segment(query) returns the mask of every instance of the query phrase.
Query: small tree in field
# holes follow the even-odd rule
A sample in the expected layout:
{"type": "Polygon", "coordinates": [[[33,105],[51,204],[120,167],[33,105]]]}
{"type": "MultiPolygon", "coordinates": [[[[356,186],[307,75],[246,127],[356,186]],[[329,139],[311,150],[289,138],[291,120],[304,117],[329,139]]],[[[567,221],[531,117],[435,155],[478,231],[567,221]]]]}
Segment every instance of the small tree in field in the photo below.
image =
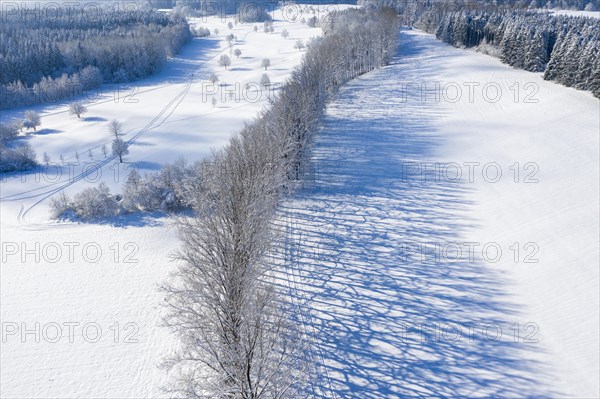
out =
{"type": "Polygon", "coordinates": [[[50,163],[50,156],[45,152],[44,151],[43,158],[43,162],[46,166],[47,165],[50,163]]]}
{"type": "Polygon", "coordinates": [[[228,22],[228,23],[227,25],[229,30],[232,30],[233,28],[233,24],[232,22],[228,22]]]}
{"type": "Polygon", "coordinates": [[[219,31],[216,27],[214,30],[214,34],[217,35],[219,34],[219,31]]]}
{"type": "Polygon", "coordinates": [[[261,64],[265,69],[266,71],[271,65],[270,59],[266,58],[264,59],[263,59],[261,64]]]}
{"type": "Polygon", "coordinates": [[[87,108],[80,102],[74,102],[69,105],[69,111],[70,115],[75,115],[79,118],[81,118],[81,115],[87,112],[87,108]]]}
{"type": "Polygon", "coordinates": [[[240,49],[236,49],[234,50],[234,54],[238,59],[241,56],[242,52],[240,49]]]}
{"type": "Polygon", "coordinates": [[[281,36],[285,38],[286,40],[289,36],[289,31],[288,33],[287,29],[284,29],[281,34],[281,36]]]}
{"type": "Polygon", "coordinates": [[[128,143],[123,140],[122,139],[117,137],[112,143],[112,154],[119,157],[119,162],[122,163],[123,161],[123,156],[129,154],[128,143]]]}
{"type": "Polygon", "coordinates": [[[255,25],[253,29],[254,29],[254,32],[257,32],[258,30],[258,26],[255,25]]]}
{"type": "Polygon", "coordinates": [[[37,129],[37,127],[41,125],[41,119],[39,115],[35,111],[27,110],[29,111],[25,111],[25,117],[23,121],[23,127],[29,130],[29,129],[33,129],[35,132],[37,129]]]}
{"type": "Polygon", "coordinates": [[[300,51],[305,47],[304,43],[300,40],[299,40],[295,43],[294,47],[300,51]]]}
{"type": "Polygon", "coordinates": [[[218,82],[219,80],[218,76],[214,73],[210,75],[209,80],[214,84],[218,82]]]}
{"type": "Polygon", "coordinates": [[[212,103],[213,108],[216,107],[217,101],[217,100],[214,96],[211,101],[212,103]]]}
{"type": "Polygon", "coordinates": [[[219,58],[219,65],[225,67],[223,68],[227,69],[227,67],[231,65],[231,61],[230,57],[224,54],[219,58]]]}
{"type": "Polygon", "coordinates": [[[260,81],[260,85],[266,88],[270,86],[271,82],[270,79],[266,73],[264,74],[263,74],[260,81]]]}
{"type": "Polygon", "coordinates": [[[122,130],[122,123],[115,119],[110,122],[109,126],[109,130],[111,134],[115,136],[116,140],[119,136],[123,135],[122,130]]]}

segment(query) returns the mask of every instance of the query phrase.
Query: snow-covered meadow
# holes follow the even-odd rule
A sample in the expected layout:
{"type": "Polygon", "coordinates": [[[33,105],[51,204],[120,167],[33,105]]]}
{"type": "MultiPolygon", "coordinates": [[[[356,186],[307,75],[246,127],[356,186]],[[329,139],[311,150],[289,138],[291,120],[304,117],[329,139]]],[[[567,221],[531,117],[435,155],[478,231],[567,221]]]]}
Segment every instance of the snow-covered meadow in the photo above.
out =
{"type": "Polygon", "coordinates": [[[392,65],[358,78],[346,86],[330,106],[314,151],[314,183],[286,206],[300,244],[293,269],[298,299],[312,326],[327,373],[321,382],[339,397],[381,398],[398,397],[599,397],[599,365],[599,162],[600,102],[590,94],[542,80],[540,74],[514,69],[491,57],[451,47],[420,31],[401,31],[399,54],[392,65]]]}
{"type": "MultiPolygon", "coordinates": [[[[539,74],[514,69],[488,56],[451,47],[420,31],[405,30],[400,33],[400,48],[392,65],[359,78],[342,89],[328,109],[320,137],[314,147],[314,166],[297,198],[286,203],[287,221],[296,239],[292,263],[286,271],[287,284],[314,341],[317,364],[323,372],[318,396],[358,398],[434,397],[598,397],[599,305],[599,160],[600,102],[590,94],[543,80],[539,74]]],[[[142,213],[120,216],[99,224],[49,221],[48,198],[63,190],[71,194],[104,181],[117,194],[130,169],[151,173],[183,156],[192,162],[223,146],[231,136],[268,105],[268,93],[257,85],[265,72],[277,90],[304,54],[294,44],[321,34],[321,30],[285,19],[282,11],[275,11],[274,33],[265,33],[261,24],[238,24],[229,30],[230,19],[192,19],[193,26],[211,29],[211,37],[195,39],[157,75],[123,87],[105,86],[99,96],[85,101],[89,111],[80,119],[68,114],[68,103],[33,107],[43,116],[41,130],[27,138],[39,155],[63,165],[36,172],[1,176],[0,229],[2,248],[0,275],[0,313],[2,332],[0,364],[0,397],[54,397],[151,398],[167,396],[161,389],[168,376],[157,365],[178,343],[161,324],[163,295],[157,288],[176,267],[170,256],[180,245],[170,220],[166,215],[142,213]],[[132,145],[123,165],[104,158],[102,146],[110,147],[108,124],[113,118],[120,120],[132,145]],[[234,48],[242,51],[238,58],[230,50],[225,36],[235,34],[234,48]],[[222,53],[230,56],[233,64],[226,69],[217,64],[222,53]],[[214,73],[224,85],[216,92],[208,77],[214,73]],[[267,71],[261,64],[264,57],[272,62],[267,71]]],[[[1,122],[22,116],[23,108],[1,114],[1,122]]]]}
{"type": "MultiPolygon", "coordinates": [[[[50,166],[34,172],[3,175],[0,189],[0,232],[2,244],[2,265],[0,272],[2,335],[0,397],[161,397],[166,374],[157,366],[176,344],[166,328],[159,327],[164,295],[157,289],[175,267],[169,256],[180,246],[168,217],[155,214],[138,214],[119,217],[103,224],[58,223],[49,220],[48,199],[59,192],[75,193],[103,181],[117,194],[130,171],[134,167],[142,174],[156,172],[162,165],[183,157],[193,162],[222,147],[234,133],[255,117],[285,80],[305,53],[294,46],[299,39],[304,43],[321,34],[321,28],[311,28],[300,22],[301,16],[310,17],[313,13],[298,14],[300,9],[274,10],[274,33],[264,33],[262,24],[238,23],[230,30],[228,25],[234,18],[207,17],[190,20],[193,26],[211,29],[211,36],[195,39],[166,64],[161,73],[123,87],[104,86],[101,92],[81,97],[89,111],[79,119],[68,112],[68,102],[33,107],[43,118],[38,133],[27,137],[41,161],[43,152],[50,156],[50,166]],[[123,139],[133,140],[124,164],[105,160],[101,146],[106,145],[110,154],[111,135],[107,126],[112,119],[121,120],[126,134],[123,139]],[[242,52],[238,58],[232,53],[225,37],[230,34],[236,35],[233,48],[242,52]],[[273,87],[268,90],[258,86],[263,73],[268,74],[273,87]],[[221,54],[229,55],[233,63],[226,69],[218,65],[221,54]],[[208,80],[214,72],[220,78],[216,87],[208,80]],[[272,65],[267,70],[261,65],[264,58],[270,59],[272,65]],[[281,37],[285,28],[290,37],[281,37]]],[[[2,112],[2,123],[22,116],[24,108],[2,112]]],[[[348,6],[312,7],[317,15],[348,6]]]]}

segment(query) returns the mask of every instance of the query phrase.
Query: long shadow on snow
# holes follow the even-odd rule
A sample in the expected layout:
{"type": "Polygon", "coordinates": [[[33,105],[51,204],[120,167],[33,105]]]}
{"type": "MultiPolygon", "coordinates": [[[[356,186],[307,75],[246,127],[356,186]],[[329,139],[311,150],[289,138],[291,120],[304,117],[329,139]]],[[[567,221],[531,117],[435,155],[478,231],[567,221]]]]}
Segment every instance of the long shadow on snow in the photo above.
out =
{"type": "Polygon", "coordinates": [[[416,71],[410,68],[410,58],[431,48],[403,34],[402,42],[407,50],[397,64],[356,80],[338,94],[338,99],[329,107],[324,126],[314,149],[314,187],[300,192],[286,210],[287,221],[300,245],[293,249],[288,269],[302,285],[289,289],[299,302],[303,320],[309,325],[308,334],[318,343],[312,359],[328,371],[313,374],[313,381],[327,390],[312,391],[318,397],[366,398],[437,397],[546,397],[550,394],[537,381],[545,370],[528,356],[540,348],[534,343],[524,343],[523,323],[536,320],[521,320],[518,309],[505,298],[503,276],[478,256],[472,261],[464,252],[457,262],[435,257],[433,246],[426,247],[422,254],[406,250],[402,243],[463,243],[464,234],[475,227],[476,222],[469,217],[471,190],[467,184],[436,181],[402,169],[409,162],[432,162],[441,133],[431,122],[444,116],[442,108],[415,101],[403,102],[397,79],[423,81],[434,68],[428,64],[416,71]],[[436,333],[437,326],[447,324],[446,334],[436,333]],[[515,338],[514,323],[521,323],[520,335],[515,338]],[[503,336],[496,339],[496,328],[501,329],[503,336]]]}

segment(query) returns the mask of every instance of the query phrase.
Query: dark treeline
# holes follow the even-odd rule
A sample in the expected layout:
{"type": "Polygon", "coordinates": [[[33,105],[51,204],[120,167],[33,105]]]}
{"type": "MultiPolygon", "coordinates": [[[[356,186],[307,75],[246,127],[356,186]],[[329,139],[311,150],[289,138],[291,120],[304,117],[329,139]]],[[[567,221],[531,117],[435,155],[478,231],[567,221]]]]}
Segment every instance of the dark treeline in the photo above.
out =
{"type": "Polygon", "coordinates": [[[0,15],[0,77],[1,109],[67,98],[99,86],[103,82],[125,82],[148,76],[159,69],[168,56],[174,55],[191,37],[187,21],[176,14],[170,16],[149,10],[113,10],[105,8],[84,8],[55,13],[47,12],[30,13],[18,12],[5,12],[0,15]]]}
{"type": "Polygon", "coordinates": [[[600,18],[576,17],[559,15],[555,16],[539,12],[517,11],[498,13],[490,13],[478,11],[464,11],[445,13],[429,11],[422,14],[417,26],[435,34],[440,39],[455,46],[462,47],[490,46],[497,50],[497,54],[502,61],[512,66],[534,72],[544,72],[544,79],[556,81],[567,86],[585,90],[591,90],[595,96],[600,97],[600,18]]]}
{"type": "Polygon", "coordinates": [[[497,11],[535,9],[553,9],[599,11],[600,7],[598,0],[358,0],[358,4],[375,6],[380,7],[382,6],[394,8],[399,12],[410,12],[419,14],[419,10],[429,10],[433,8],[439,9],[443,8],[447,11],[458,11],[466,9],[480,9],[485,8],[489,10],[497,11]]]}

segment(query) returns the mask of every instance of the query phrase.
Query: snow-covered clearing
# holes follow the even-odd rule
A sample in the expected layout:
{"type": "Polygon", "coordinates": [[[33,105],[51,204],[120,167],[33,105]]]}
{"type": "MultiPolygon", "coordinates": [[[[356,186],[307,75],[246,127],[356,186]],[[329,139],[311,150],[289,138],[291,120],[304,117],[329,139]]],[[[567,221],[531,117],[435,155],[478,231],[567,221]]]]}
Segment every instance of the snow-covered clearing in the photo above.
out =
{"type": "Polygon", "coordinates": [[[322,382],[343,398],[438,397],[599,397],[599,156],[600,102],[591,95],[542,80],[540,75],[514,69],[491,57],[450,47],[419,31],[402,31],[401,48],[395,64],[364,76],[344,87],[330,107],[314,150],[314,186],[306,189],[288,204],[288,216],[301,244],[292,269],[299,289],[297,295],[313,325],[326,371],[322,382]],[[435,101],[435,83],[442,87],[443,99],[435,101]]]}
{"type": "Polygon", "coordinates": [[[579,17],[577,16],[585,17],[600,18],[600,11],[588,11],[568,10],[553,10],[549,11],[551,12],[558,15],[563,15],[572,16],[579,17]]]}
{"type": "MultiPolygon", "coordinates": [[[[220,30],[218,35],[194,40],[158,74],[119,90],[106,86],[100,97],[86,103],[89,110],[80,120],[68,114],[68,103],[33,107],[42,117],[41,131],[28,137],[40,160],[45,151],[56,164],[62,154],[66,165],[40,172],[2,176],[0,188],[0,235],[2,243],[2,262],[0,272],[0,315],[3,327],[0,360],[1,397],[56,398],[94,397],[99,398],[145,398],[166,396],[160,390],[166,373],[156,367],[176,343],[166,329],[159,327],[163,294],[156,290],[174,268],[168,257],[179,245],[168,218],[157,215],[128,215],[97,225],[48,222],[48,197],[63,190],[71,194],[104,180],[117,193],[131,167],[138,168],[141,173],[157,171],[161,166],[182,156],[191,161],[200,160],[211,151],[224,145],[232,134],[257,115],[269,100],[266,91],[256,100],[256,84],[243,88],[248,83],[258,83],[263,73],[267,73],[274,85],[283,83],[304,53],[293,47],[298,39],[306,41],[322,32],[298,22],[287,21],[276,10],[273,34],[264,33],[260,23],[255,33],[253,24],[237,24],[231,31],[237,38],[234,47],[242,51],[240,58],[230,55],[233,64],[226,70],[218,65],[220,54],[230,54],[225,38],[230,32],[226,24],[234,19],[207,18],[193,21],[195,25],[220,30]],[[133,140],[124,166],[102,156],[101,147],[106,143],[110,152],[111,137],[107,125],[111,119],[121,120],[127,133],[124,139],[133,140]],[[228,91],[216,93],[217,103],[213,108],[209,75],[215,72],[228,91]],[[260,66],[263,58],[271,59],[271,66],[267,72],[260,66]],[[280,35],[284,28],[291,34],[287,40],[280,35]]],[[[21,109],[2,113],[2,122],[23,116],[21,109]]]]}

